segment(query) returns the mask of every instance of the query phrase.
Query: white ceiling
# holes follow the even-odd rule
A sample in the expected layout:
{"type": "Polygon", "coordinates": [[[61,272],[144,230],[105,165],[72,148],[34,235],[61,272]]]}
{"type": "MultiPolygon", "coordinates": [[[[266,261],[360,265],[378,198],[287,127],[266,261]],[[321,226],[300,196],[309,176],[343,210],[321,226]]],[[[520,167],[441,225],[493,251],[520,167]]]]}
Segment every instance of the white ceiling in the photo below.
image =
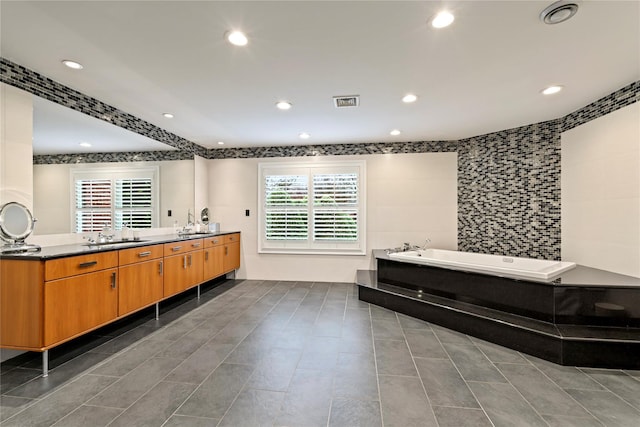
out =
{"type": "Polygon", "coordinates": [[[576,17],[562,24],[544,25],[537,16],[551,1],[286,1],[278,2],[158,1],[0,2],[2,56],[203,146],[218,148],[217,141],[225,141],[225,147],[459,139],[563,116],[640,78],[640,2],[636,1],[581,1],[576,17]],[[456,20],[449,28],[434,30],[426,21],[444,5],[455,13],[456,20]],[[333,105],[332,96],[355,94],[361,95],[359,108],[337,110],[333,105]],[[247,47],[230,46],[222,36],[229,29],[243,29],[249,36],[247,47]],[[565,85],[565,90],[555,96],[542,96],[539,90],[551,84],[565,85]],[[85,65],[81,72],[62,67],[61,59],[73,59],[85,65]],[[290,111],[277,110],[274,103],[282,98],[294,103],[290,111]],[[402,104],[401,97],[409,91],[420,96],[415,104],[402,104]],[[301,131],[313,136],[304,142],[297,137],[301,131]],[[398,137],[388,135],[394,127],[403,131],[398,137]],[[161,112],[173,112],[175,119],[164,119],[161,112]]]}

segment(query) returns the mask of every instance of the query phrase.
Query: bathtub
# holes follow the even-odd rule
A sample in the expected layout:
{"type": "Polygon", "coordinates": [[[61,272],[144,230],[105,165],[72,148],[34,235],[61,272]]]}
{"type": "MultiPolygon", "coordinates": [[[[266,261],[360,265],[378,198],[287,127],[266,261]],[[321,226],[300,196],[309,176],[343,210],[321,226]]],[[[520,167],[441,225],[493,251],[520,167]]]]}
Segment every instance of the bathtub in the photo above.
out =
{"type": "Polygon", "coordinates": [[[550,282],[563,273],[577,266],[572,262],[543,260],[483,254],[435,249],[420,250],[392,253],[388,256],[396,261],[418,264],[491,275],[516,279],[550,282]]]}

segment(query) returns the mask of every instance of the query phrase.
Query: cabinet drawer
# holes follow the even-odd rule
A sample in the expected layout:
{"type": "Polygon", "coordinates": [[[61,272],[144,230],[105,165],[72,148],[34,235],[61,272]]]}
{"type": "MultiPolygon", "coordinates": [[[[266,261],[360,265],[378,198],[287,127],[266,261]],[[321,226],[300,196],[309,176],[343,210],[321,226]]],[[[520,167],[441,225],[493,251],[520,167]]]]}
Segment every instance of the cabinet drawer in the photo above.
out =
{"type": "Polygon", "coordinates": [[[53,280],[76,275],[83,274],[110,268],[117,267],[118,263],[118,251],[110,251],[108,252],[96,253],[51,260],[45,262],[45,281],[53,280]]]}
{"type": "Polygon", "coordinates": [[[224,237],[226,236],[214,236],[216,237],[211,237],[204,239],[204,244],[206,248],[222,245],[224,242],[224,237]]]}
{"type": "Polygon", "coordinates": [[[235,233],[233,234],[229,234],[224,236],[224,243],[232,243],[239,242],[240,240],[240,235],[239,233],[235,233]]]}
{"type": "Polygon", "coordinates": [[[192,240],[187,240],[169,243],[164,244],[164,256],[168,256],[175,255],[191,251],[202,249],[203,245],[203,239],[194,239],[192,240]]]}
{"type": "Polygon", "coordinates": [[[119,252],[119,265],[125,265],[140,262],[146,261],[159,258],[163,256],[163,245],[153,245],[149,246],[139,247],[121,250],[119,252]]]}

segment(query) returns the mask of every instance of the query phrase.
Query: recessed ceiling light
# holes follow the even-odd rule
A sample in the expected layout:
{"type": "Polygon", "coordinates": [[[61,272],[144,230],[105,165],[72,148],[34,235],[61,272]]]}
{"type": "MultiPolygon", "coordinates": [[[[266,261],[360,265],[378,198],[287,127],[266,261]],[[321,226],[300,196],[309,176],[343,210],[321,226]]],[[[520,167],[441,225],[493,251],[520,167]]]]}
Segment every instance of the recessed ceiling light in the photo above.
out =
{"type": "Polygon", "coordinates": [[[454,22],[454,15],[447,11],[442,11],[435,15],[435,16],[431,21],[431,25],[435,28],[442,28],[446,27],[450,25],[454,22]]]}
{"type": "Polygon", "coordinates": [[[83,68],[83,67],[80,63],[70,60],[63,60],[62,63],[69,68],[76,70],[84,69],[83,68]]]}
{"type": "Polygon", "coordinates": [[[81,142],[78,144],[82,147],[83,147],[87,148],[92,146],[92,144],[88,142],[81,142]]]}
{"type": "Polygon", "coordinates": [[[165,113],[161,114],[164,115],[162,116],[169,119],[174,118],[174,115],[170,113],[165,113]]]}
{"type": "Polygon", "coordinates": [[[278,101],[276,104],[277,108],[281,110],[287,110],[291,108],[292,106],[292,104],[290,102],[286,101],[278,101]]]}
{"type": "Polygon", "coordinates": [[[393,129],[395,130],[390,131],[390,135],[395,136],[397,136],[401,134],[401,131],[397,129],[393,129]]]}
{"type": "Polygon", "coordinates": [[[244,46],[248,44],[248,39],[244,33],[240,31],[230,31],[225,34],[226,39],[232,44],[238,46],[244,46]]]}
{"type": "Polygon", "coordinates": [[[408,103],[412,103],[416,101],[417,100],[417,96],[413,94],[406,94],[402,99],[403,102],[408,103]]]}
{"type": "Polygon", "coordinates": [[[218,141],[217,144],[219,145],[223,145],[226,144],[222,141],[218,141]]]}
{"type": "Polygon", "coordinates": [[[541,91],[542,94],[547,95],[555,94],[559,92],[563,89],[563,86],[557,85],[553,85],[555,86],[550,86],[546,88],[541,91]]]}
{"type": "Polygon", "coordinates": [[[546,8],[540,13],[540,18],[544,23],[549,24],[555,24],[563,22],[571,18],[577,13],[578,9],[578,4],[573,2],[563,1],[557,1],[546,8]]]}
{"type": "Polygon", "coordinates": [[[312,136],[310,134],[306,132],[303,132],[299,134],[299,138],[304,139],[308,139],[312,136]]]}

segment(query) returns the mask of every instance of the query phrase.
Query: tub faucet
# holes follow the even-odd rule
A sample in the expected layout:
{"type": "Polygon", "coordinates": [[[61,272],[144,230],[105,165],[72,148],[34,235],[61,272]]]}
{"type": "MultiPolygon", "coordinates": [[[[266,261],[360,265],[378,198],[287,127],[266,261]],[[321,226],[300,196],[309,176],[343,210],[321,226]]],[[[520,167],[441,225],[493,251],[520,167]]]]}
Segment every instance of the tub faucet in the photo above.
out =
{"type": "Polygon", "coordinates": [[[424,250],[426,250],[427,249],[427,245],[432,242],[430,238],[426,238],[425,243],[421,249],[424,250]]]}

